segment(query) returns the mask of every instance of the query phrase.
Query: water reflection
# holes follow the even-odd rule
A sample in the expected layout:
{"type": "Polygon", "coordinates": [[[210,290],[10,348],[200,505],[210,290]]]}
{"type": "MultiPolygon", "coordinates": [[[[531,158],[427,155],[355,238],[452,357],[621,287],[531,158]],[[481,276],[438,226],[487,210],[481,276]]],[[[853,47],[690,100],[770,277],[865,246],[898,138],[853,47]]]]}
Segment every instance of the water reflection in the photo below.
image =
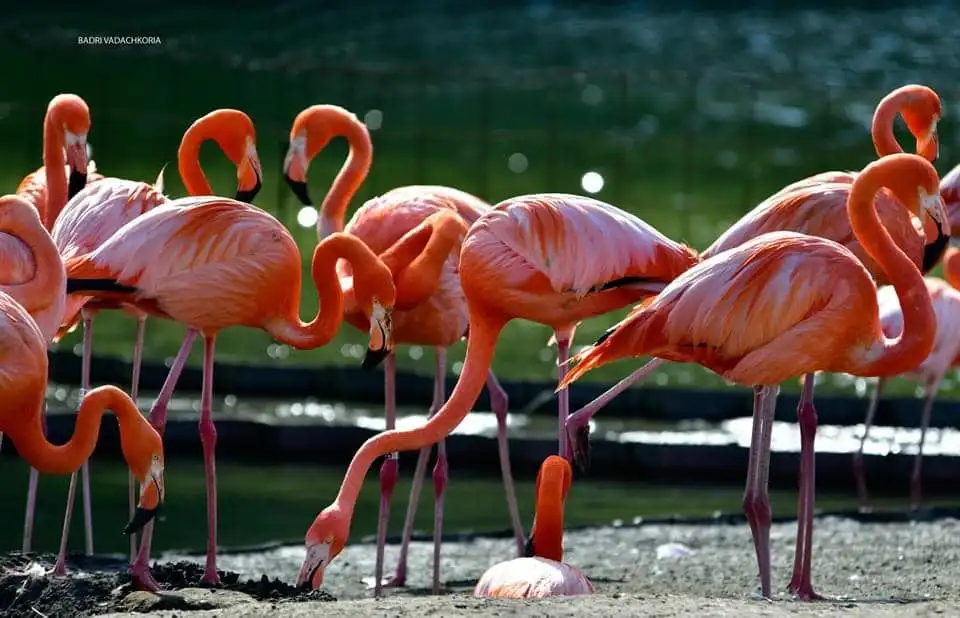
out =
{"type": "MultiPolygon", "coordinates": [[[[385,430],[385,420],[382,407],[309,400],[297,402],[247,399],[226,395],[215,398],[215,418],[239,419],[275,424],[349,425],[377,431],[385,430]]],[[[736,418],[717,425],[698,420],[673,423],[606,417],[600,414],[590,423],[594,439],[625,443],[730,446],[749,447],[752,422],[750,417],[736,418]]],[[[919,440],[919,428],[873,427],[865,448],[866,454],[915,454],[919,440]]],[[[864,425],[848,426],[819,425],[816,447],[818,452],[845,453],[857,450],[864,425]]],[[[549,439],[556,435],[556,418],[549,414],[530,416],[517,410],[508,416],[509,435],[514,438],[531,437],[549,439]]],[[[495,414],[485,410],[477,410],[466,416],[453,434],[494,438],[497,425],[495,414]]],[[[932,428],[928,431],[925,453],[929,455],[955,455],[960,453],[960,430],[932,428]]],[[[781,452],[800,452],[800,432],[795,422],[774,422],[772,434],[772,449],[781,452]]],[[[76,409],[79,399],[79,389],[53,383],[47,390],[51,414],[76,409]]],[[[197,419],[199,413],[199,398],[174,396],[168,408],[168,419],[197,419]]],[[[427,421],[427,409],[400,407],[397,412],[397,429],[409,429],[421,425],[427,421]]],[[[152,393],[139,399],[141,409],[148,410],[156,395],[152,393]]]]}

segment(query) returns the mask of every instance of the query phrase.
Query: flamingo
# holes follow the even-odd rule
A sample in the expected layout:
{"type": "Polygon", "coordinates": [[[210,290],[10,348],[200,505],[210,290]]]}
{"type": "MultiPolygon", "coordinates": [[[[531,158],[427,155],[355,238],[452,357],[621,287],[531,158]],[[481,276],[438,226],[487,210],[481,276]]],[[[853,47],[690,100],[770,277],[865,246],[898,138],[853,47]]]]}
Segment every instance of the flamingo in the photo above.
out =
{"type": "Polygon", "coordinates": [[[940,194],[945,203],[950,219],[951,226],[955,225],[960,226],[960,165],[957,165],[942,177],[940,185],[940,194]]]}
{"type": "MultiPolygon", "coordinates": [[[[879,285],[888,284],[885,274],[860,245],[845,214],[847,200],[857,173],[832,171],[815,175],[788,185],[762,202],[738,221],[700,255],[707,259],[764,233],[782,230],[817,236],[838,242],[852,251],[867,267],[879,285]]],[[[908,85],[893,90],[880,101],[874,113],[871,134],[879,158],[903,152],[893,134],[893,122],[898,111],[916,139],[918,154],[933,162],[938,154],[937,124],[941,113],[941,101],[932,89],[919,85],[908,85]]],[[[929,224],[921,214],[922,233],[901,205],[902,199],[893,192],[882,190],[874,197],[877,211],[884,226],[895,242],[925,274],[936,266],[948,244],[950,229],[948,224],[929,224]]],[[[570,416],[567,427],[582,464],[587,462],[589,420],[611,400],[663,364],[664,359],[655,358],[623,379],[606,392],[570,416]]],[[[813,396],[815,375],[803,376],[803,392],[813,396]]],[[[799,403],[798,412],[813,410],[812,400],[799,403]]],[[[801,426],[816,432],[816,419],[810,419],[801,426]]],[[[802,431],[801,442],[812,438],[802,431]]]]}
{"type": "Polygon", "coordinates": [[[366,441],[353,457],[336,499],[319,514],[304,536],[307,550],[298,578],[298,584],[322,585],[324,570],[345,546],[362,482],[374,461],[387,453],[423,449],[450,434],[470,411],[485,384],[499,334],[510,320],[520,318],[543,324],[560,331],[582,320],[615,310],[659,292],[665,285],[697,262],[696,252],[669,239],[637,217],[596,199],[566,194],[523,195],[503,201],[479,218],[468,230],[460,252],[460,279],[467,305],[469,334],[463,368],[452,393],[438,412],[422,426],[411,430],[387,430],[366,441]]]}
{"type": "MultiPolygon", "coordinates": [[[[265,330],[277,341],[298,349],[311,349],[327,344],[335,335],[343,316],[343,295],[335,270],[337,259],[350,260],[356,274],[352,285],[356,301],[370,321],[371,355],[392,347],[390,315],[396,295],[391,273],[363,242],[347,234],[335,234],[316,246],[311,269],[322,309],[308,324],[300,321],[301,257],[295,241],[285,227],[271,215],[252,205],[226,198],[203,196],[175,199],[130,221],[93,252],[66,260],[67,291],[132,304],[146,313],[180,322],[189,329],[184,342],[190,342],[201,332],[204,338],[204,359],[200,430],[204,453],[209,535],[203,583],[219,585],[216,563],[217,511],[214,453],[216,431],[212,421],[212,384],[215,336],[225,327],[246,326],[265,330]]],[[[158,588],[150,573],[148,559],[151,529],[145,529],[139,554],[131,569],[140,583],[154,590],[158,588]]],[[[165,415],[151,415],[151,422],[159,429],[165,425],[165,415]]],[[[174,366],[171,375],[181,368],[174,366]]]]}
{"type": "Polygon", "coordinates": [[[89,109],[85,101],[77,95],[65,93],[54,96],[49,103],[43,125],[43,166],[24,177],[16,190],[16,194],[25,198],[36,207],[47,230],[51,230],[56,219],[66,202],[89,182],[93,182],[102,178],[95,170],[95,165],[89,159],[87,136],[91,123],[89,109]]]}
{"type": "MultiPolygon", "coordinates": [[[[922,384],[925,392],[925,401],[921,416],[920,439],[912,470],[910,496],[911,510],[916,510],[920,507],[921,487],[921,470],[924,445],[933,405],[941,382],[946,373],[960,361],[960,291],[956,290],[955,279],[949,283],[939,278],[925,277],[924,281],[936,316],[936,335],[932,352],[925,360],[905,375],[922,384]]],[[[863,451],[882,391],[889,378],[880,376],[876,382],[866,415],[864,431],[861,437],[858,451],[854,455],[854,471],[858,492],[862,506],[867,507],[868,496],[863,466],[863,451]]],[[[889,286],[883,286],[877,291],[880,320],[884,333],[889,337],[897,337],[903,331],[903,316],[895,290],[889,286]]],[[[949,277],[956,277],[955,267],[960,251],[950,247],[947,257],[955,268],[947,272],[949,277]]]]}
{"type": "MultiPolygon", "coordinates": [[[[446,350],[466,335],[467,310],[457,273],[462,232],[457,229],[469,226],[491,208],[486,202],[466,192],[443,186],[406,186],[392,190],[361,205],[345,229],[380,254],[439,211],[455,212],[463,224],[451,226],[450,233],[458,235],[450,248],[432,256],[432,265],[415,273],[404,272],[402,282],[398,281],[398,302],[394,317],[394,343],[431,346],[435,349],[434,398],[427,415],[434,415],[446,398],[446,350]]],[[[304,206],[312,206],[306,180],[309,163],[335,136],[345,136],[350,148],[348,158],[321,206],[317,226],[319,239],[344,230],[344,220],[349,203],[368,174],[372,161],[372,143],[367,128],[353,113],[336,105],[314,105],[303,110],[295,119],[290,134],[290,146],[284,164],[284,178],[304,206]]],[[[413,478],[395,575],[384,583],[384,554],[391,499],[399,474],[397,452],[386,457],[380,469],[380,500],[373,594],[380,597],[382,586],[404,586],[406,582],[408,548],[431,447],[420,450],[413,478]]],[[[492,409],[496,416],[499,459],[518,556],[524,551],[523,530],[515,495],[507,439],[508,397],[491,369],[486,380],[492,409]]],[[[439,594],[440,581],[439,570],[445,488],[448,480],[445,440],[440,440],[433,475],[435,494],[434,529],[433,592],[439,594]]],[[[395,378],[395,358],[392,354],[384,362],[386,429],[396,428],[395,378]]],[[[362,331],[367,328],[362,315],[347,302],[345,320],[362,331]]],[[[342,262],[337,268],[342,280],[351,276],[349,264],[342,262]]]]}
{"type": "Polygon", "coordinates": [[[26,310],[7,294],[0,292],[0,364],[5,368],[0,374],[0,390],[3,394],[4,405],[0,415],[0,428],[13,444],[22,458],[45,474],[64,474],[76,469],[93,453],[99,432],[102,415],[107,408],[115,412],[119,423],[122,451],[127,464],[141,483],[141,494],[136,518],[127,525],[125,532],[131,532],[158,513],[163,497],[163,450],[161,438],[123,391],[113,386],[103,386],[86,394],[79,408],[74,434],[65,445],[53,445],[45,439],[43,427],[43,407],[46,393],[48,370],[47,343],[39,328],[26,310]]]}
{"type": "MultiPolygon", "coordinates": [[[[163,194],[163,168],[153,184],[111,177],[87,186],[66,204],[51,232],[61,256],[65,260],[88,253],[100,245],[125,224],[144,213],[170,200],[163,194]]],[[[251,202],[260,188],[260,165],[255,146],[255,133],[252,121],[244,112],[233,109],[218,109],[200,118],[190,125],[184,134],[178,153],[178,166],[186,188],[191,195],[212,194],[199,163],[199,146],[206,140],[213,140],[237,167],[238,179],[237,200],[251,202]]],[[[58,339],[83,321],[83,345],[81,375],[81,393],[90,389],[90,369],[94,317],[102,309],[120,309],[135,318],[137,324],[133,357],[131,396],[137,402],[145,325],[147,314],[134,307],[107,300],[94,303],[83,297],[71,296],[65,313],[71,318],[61,326],[58,339]]],[[[60,548],[54,573],[65,574],[65,558],[76,485],[76,474],[71,477],[60,548]]],[[[31,474],[23,545],[28,546],[32,527],[37,477],[31,474]]],[[[88,463],[83,464],[84,514],[89,514],[89,480],[88,463]]],[[[92,522],[85,516],[88,550],[92,554],[92,522]]],[[[132,518],[134,503],[134,478],[129,479],[129,510],[132,518]]],[[[136,558],[136,535],[130,535],[131,562],[136,558]]]]}
{"type": "Polygon", "coordinates": [[[5,404],[0,414],[0,440],[5,432],[20,454],[33,468],[49,474],[62,474],[78,468],[92,453],[99,429],[99,420],[105,408],[115,410],[120,421],[123,452],[132,470],[145,486],[141,496],[141,519],[154,514],[162,496],[162,445],[158,434],[142,417],[123,392],[113,387],[106,387],[84,399],[77,420],[78,433],[65,446],[53,446],[45,440],[43,428],[43,408],[48,376],[47,345],[54,335],[65,306],[66,272],[54,243],[44,228],[38,211],[29,201],[18,195],[0,196],[0,236],[18,240],[35,267],[28,280],[18,284],[3,286],[0,296],[0,365],[7,368],[0,373],[0,388],[5,404]],[[22,306],[19,299],[30,299],[32,310],[22,306]]]}
{"type": "Polygon", "coordinates": [[[567,459],[552,454],[541,464],[536,483],[536,512],[528,546],[528,555],[495,564],[482,575],[474,590],[474,596],[498,598],[537,598],[591,594],[596,591],[591,581],[576,567],[563,562],[563,538],[564,504],[572,482],[572,471],[567,459]]]}
{"type": "MultiPolygon", "coordinates": [[[[820,370],[863,376],[888,376],[911,370],[933,350],[937,319],[918,268],[882,227],[873,198],[882,186],[893,189],[913,211],[923,210],[939,222],[946,222],[946,213],[937,191],[939,179],[931,163],[915,154],[894,154],[870,163],[855,178],[848,196],[848,214],[856,239],[891,281],[904,309],[903,334],[891,340],[882,331],[874,278],[853,252],[839,243],[818,237],[789,232],[769,232],[705,260],[673,281],[659,294],[609,330],[594,345],[577,354],[562,386],[571,384],[591,370],[619,359],[651,355],[679,362],[696,362],[734,383],[755,388],[754,425],[743,506],[753,534],[763,597],[770,598],[770,509],[767,485],[772,421],[780,382],[820,370]]],[[[813,435],[804,426],[814,415],[806,381],[798,420],[809,441],[802,443],[796,562],[789,589],[803,600],[819,598],[810,581],[814,500],[814,466],[813,435]]]]}

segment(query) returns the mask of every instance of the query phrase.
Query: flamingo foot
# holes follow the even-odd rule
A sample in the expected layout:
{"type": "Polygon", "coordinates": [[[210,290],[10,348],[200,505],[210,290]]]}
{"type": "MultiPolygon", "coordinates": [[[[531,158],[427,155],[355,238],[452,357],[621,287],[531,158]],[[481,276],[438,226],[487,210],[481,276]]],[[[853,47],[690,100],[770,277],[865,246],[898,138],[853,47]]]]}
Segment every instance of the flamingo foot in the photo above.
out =
{"type": "Polygon", "coordinates": [[[130,569],[132,577],[132,582],[135,589],[151,592],[160,592],[160,587],[154,578],[148,564],[138,561],[131,565],[130,569]]]}
{"type": "Polygon", "coordinates": [[[208,586],[217,587],[221,586],[221,580],[216,568],[208,564],[205,568],[204,574],[201,578],[200,583],[208,586]]]}
{"type": "Polygon", "coordinates": [[[828,600],[824,596],[814,591],[812,584],[807,577],[805,581],[796,582],[792,580],[786,589],[793,595],[799,600],[804,601],[821,601],[828,600]]]}
{"type": "Polygon", "coordinates": [[[61,555],[57,559],[54,567],[52,571],[52,575],[59,577],[63,577],[67,576],[67,572],[65,562],[65,557],[61,555]]]}
{"type": "Polygon", "coordinates": [[[406,579],[407,573],[405,564],[399,564],[394,575],[389,578],[385,578],[384,587],[390,587],[394,588],[406,586],[406,579]]]}

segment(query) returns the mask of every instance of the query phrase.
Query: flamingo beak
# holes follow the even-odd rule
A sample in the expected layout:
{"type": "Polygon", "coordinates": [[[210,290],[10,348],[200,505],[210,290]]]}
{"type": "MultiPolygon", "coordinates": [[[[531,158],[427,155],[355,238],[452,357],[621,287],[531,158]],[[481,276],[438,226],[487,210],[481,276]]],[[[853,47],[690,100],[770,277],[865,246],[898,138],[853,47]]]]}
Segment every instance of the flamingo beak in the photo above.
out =
{"type": "Polygon", "coordinates": [[[86,184],[89,160],[86,134],[76,134],[66,130],[65,135],[65,155],[67,163],[70,169],[68,185],[68,198],[73,198],[86,184]]]}
{"type": "Polygon", "coordinates": [[[305,151],[306,144],[305,138],[293,138],[291,142],[284,161],[283,171],[285,181],[303,206],[311,206],[307,183],[307,172],[310,164],[305,151]]]}
{"type": "Polygon", "coordinates": [[[311,589],[319,588],[323,582],[324,570],[329,561],[330,553],[330,543],[324,542],[308,545],[305,557],[298,575],[297,582],[297,587],[307,587],[311,589]]]}
{"type": "Polygon", "coordinates": [[[254,143],[249,140],[246,152],[243,159],[237,169],[238,189],[235,198],[236,200],[248,203],[252,203],[254,199],[261,189],[262,173],[262,168],[254,143]]]}
{"type": "Polygon", "coordinates": [[[370,340],[367,351],[361,366],[365,369],[375,369],[392,352],[394,347],[392,329],[392,311],[385,308],[378,302],[374,301],[370,324],[370,340]]]}
{"type": "Polygon", "coordinates": [[[154,456],[150,470],[142,482],[140,500],[133,517],[124,529],[124,533],[128,535],[138,532],[148,523],[155,518],[162,508],[163,500],[163,471],[162,460],[154,456]]]}

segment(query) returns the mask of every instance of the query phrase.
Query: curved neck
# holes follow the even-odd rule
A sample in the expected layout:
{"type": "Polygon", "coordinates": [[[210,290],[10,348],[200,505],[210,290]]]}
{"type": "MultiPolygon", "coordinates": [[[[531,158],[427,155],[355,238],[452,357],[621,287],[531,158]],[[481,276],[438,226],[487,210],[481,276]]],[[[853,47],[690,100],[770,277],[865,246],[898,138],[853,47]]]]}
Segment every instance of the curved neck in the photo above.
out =
{"type": "Polygon", "coordinates": [[[894,121],[909,94],[903,90],[898,90],[884,97],[877,106],[872,121],[871,134],[877,155],[881,157],[904,152],[897,140],[894,133],[894,121]]]}
{"type": "Polygon", "coordinates": [[[888,339],[880,335],[882,339],[871,351],[866,359],[860,358],[857,363],[858,375],[887,375],[906,372],[914,368],[924,360],[931,350],[936,330],[936,318],[922,276],[916,266],[893,241],[890,235],[881,223],[874,204],[874,198],[883,185],[882,179],[883,167],[869,167],[858,175],[848,197],[847,211],[854,234],[866,253],[878,264],[897,293],[903,314],[904,328],[899,338],[888,339]]]}
{"type": "Polygon", "coordinates": [[[67,474],[75,471],[87,460],[94,450],[101,426],[101,420],[105,410],[110,409],[117,415],[121,435],[127,434],[134,424],[147,422],[128,396],[116,387],[102,387],[90,392],[83,400],[77,415],[74,433],[65,445],[52,445],[45,437],[42,424],[42,400],[36,411],[28,410],[21,412],[30,419],[26,424],[14,427],[8,433],[18,452],[32,467],[45,474],[67,474]]]}
{"type": "Polygon", "coordinates": [[[376,255],[358,238],[345,234],[336,234],[325,239],[316,247],[312,262],[312,276],[318,293],[319,303],[317,312],[311,322],[303,323],[297,313],[300,303],[301,291],[298,285],[294,291],[293,313],[285,318],[266,323],[265,328],[275,340],[301,350],[313,349],[327,344],[334,338],[342,322],[344,306],[344,296],[336,270],[338,259],[345,259],[353,269],[355,278],[362,278],[372,269],[382,265],[376,255]]]}
{"type": "Polygon", "coordinates": [[[41,219],[46,229],[51,230],[58,216],[68,200],[68,183],[66,173],[66,161],[64,151],[64,130],[56,106],[48,111],[44,119],[43,132],[43,160],[46,179],[46,204],[39,204],[41,219]]]}
{"type": "Polygon", "coordinates": [[[459,246],[467,230],[463,221],[454,212],[442,211],[437,215],[432,216],[406,234],[389,249],[380,256],[382,260],[395,276],[397,295],[395,308],[399,310],[409,310],[421,304],[434,294],[439,284],[442,270],[450,253],[459,246]]]}
{"type": "Polygon", "coordinates": [[[209,136],[200,132],[197,125],[192,125],[184,135],[178,150],[178,169],[186,191],[189,196],[214,195],[213,190],[206,177],[199,160],[200,146],[209,136]]]}
{"type": "Polygon", "coordinates": [[[543,479],[537,487],[535,519],[531,530],[531,535],[534,556],[562,562],[563,556],[562,548],[564,520],[563,488],[559,478],[543,479]]]}
{"type": "Polygon", "coordinates": [[[347,139],[349,146],[349,155],[334,180],[320,207],[320,216],[318,220],[318,234],[322,237],[343,230],[347,210],[350,202],[369,172],[372,162],[372,143],[365,125],[354,117],[343,124],[342,135],[347,139]]]}
{"type": "Polygon", "coordinates": [[[361,487],[368,471],[377,458],[391,452],[416,450],[433,444],[450,434],[461,422],[472,408],[485,384],[494,355],[497,338],[505,323],[502,319],[488,317],[471,306],[467,348],[462,372],[450,396],[439,411],[420,427],[408,430],[388,430],[368,439],[355,454],[349,466],[334,505],[344,510],[351,519],[361,487]]]}
{"type": "Polygon", "coordinates": [[[17,238],[27,246],[33,255],[36,269],[32,278],[20,284],[0,285],[0,290],[6,293],[23,305],[35,319],[48,343],[53,339],[60,325],[66,302],[66,274],[64,264],[50,235],[38,220],[21,225],[0,226],[0,233],[7,233],[17,238]]]}

